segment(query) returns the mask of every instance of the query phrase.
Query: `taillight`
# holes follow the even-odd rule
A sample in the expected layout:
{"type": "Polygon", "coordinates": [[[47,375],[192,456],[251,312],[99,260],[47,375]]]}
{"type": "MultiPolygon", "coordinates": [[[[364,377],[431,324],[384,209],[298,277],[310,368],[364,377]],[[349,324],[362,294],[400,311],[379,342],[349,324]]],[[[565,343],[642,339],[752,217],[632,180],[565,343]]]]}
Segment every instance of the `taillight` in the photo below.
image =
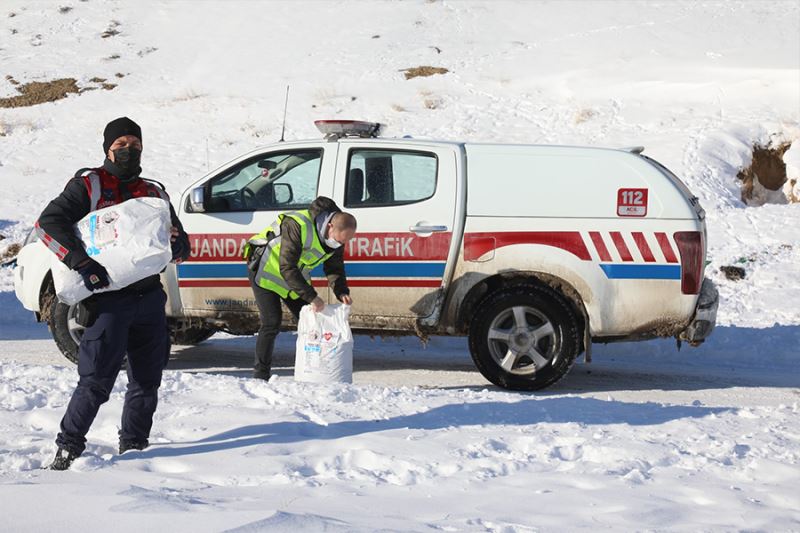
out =
{"type": "Polygon", "coordinates": [[[683,294],[698,294],[702,285],[704,264],[704,255],[703,236],[702,232],[692,231],[674,233],[674,238],[680,253],[681,273],[681,289],[683,294]]]}

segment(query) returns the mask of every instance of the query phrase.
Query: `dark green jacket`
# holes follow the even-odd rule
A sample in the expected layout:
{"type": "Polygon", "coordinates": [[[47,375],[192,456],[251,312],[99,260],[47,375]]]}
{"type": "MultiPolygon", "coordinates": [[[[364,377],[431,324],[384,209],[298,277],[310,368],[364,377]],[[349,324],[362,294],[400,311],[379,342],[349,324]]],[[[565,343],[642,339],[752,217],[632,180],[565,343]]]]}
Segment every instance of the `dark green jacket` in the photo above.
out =
{"type": "MultiPolygon", "coordinates": [[[[309,303],[315,299],[318,295],[315,289],[307,283],[298,267],[298,263],[302,250],[301,230],[300,226],[296,221],[286,217],[281,224],[281,232],[282,238],[280,254],[280,273],[292,291],[296,292],[302,299],[309,303]]],[[[345,245],[335,250],[324,244],[325,235],[319,234],[320,240],[325,251],[329,253],[333,251],[333,255],[323,263],[323,270],[337,299],[344,295],[350,294],[346,279],[343,256],[345,245]]],[[[341,211],[332,199],[321,196],[312,202],[309,208],[310,213],[317,227],[325,220],[330,213],[341,211]]]]}

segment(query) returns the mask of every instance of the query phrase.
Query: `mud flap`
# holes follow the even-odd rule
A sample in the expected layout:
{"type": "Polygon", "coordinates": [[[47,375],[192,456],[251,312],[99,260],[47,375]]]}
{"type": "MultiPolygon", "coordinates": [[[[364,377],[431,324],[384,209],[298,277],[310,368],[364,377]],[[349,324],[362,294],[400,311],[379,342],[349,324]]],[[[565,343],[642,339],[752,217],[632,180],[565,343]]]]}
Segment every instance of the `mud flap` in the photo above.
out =
{"type": "Polygon", "coordinates": [[[584,329],[584,341],[583,339],[584,347],[584,363],[592,363],[592,343],[589,324],[588,316],[585,316],[585,321],[586,325],[584,329]]]}
{"type": "Polygon", "coordinates": [[[693,346],[697,346],[703,342],[712,332],[716,323],[716,316],[719,303],[719,294],[711,279],[705,278],[702,285],[694,318],[687,328],[676,337],[678,341],[686,341],[693,346]]]}

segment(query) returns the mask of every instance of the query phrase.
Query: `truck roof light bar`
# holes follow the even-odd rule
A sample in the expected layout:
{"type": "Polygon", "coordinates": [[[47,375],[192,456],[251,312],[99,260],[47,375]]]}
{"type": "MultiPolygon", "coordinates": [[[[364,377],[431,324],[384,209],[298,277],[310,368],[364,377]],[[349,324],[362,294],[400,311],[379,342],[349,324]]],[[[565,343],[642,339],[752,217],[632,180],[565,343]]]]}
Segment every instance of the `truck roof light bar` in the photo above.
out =
{"type": "Polygon", "coordinates": [[[640,154],[645,150],[645,146],[633,146],[629,147],[625,147],[620,149],[620,150],[636,154],[640,154]]]}
{"type": "Polygon", "coordinates": [[[377,137],[381,127],[381,123],[372,122],[349,120],[318,120],[314,122],[321,133],[323,133],[325,139],[329,141],[334,141],[344,137],[373,138],[377,137]]]}

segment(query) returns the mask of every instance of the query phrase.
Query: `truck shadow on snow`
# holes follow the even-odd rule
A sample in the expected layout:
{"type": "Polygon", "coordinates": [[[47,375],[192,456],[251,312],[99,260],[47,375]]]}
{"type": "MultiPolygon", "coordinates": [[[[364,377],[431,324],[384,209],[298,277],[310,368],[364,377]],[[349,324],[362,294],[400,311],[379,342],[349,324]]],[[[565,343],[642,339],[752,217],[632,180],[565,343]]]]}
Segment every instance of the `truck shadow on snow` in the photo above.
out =
{"type": "Polygon", "coordinates": [[[45,339],[53,339],[46,325],[41,323],[36,322],[33,312],[26,310],[17,299],[15,294],[12,290],[8,292],[0,292],[0,333],[0,341],[5,340],[22,340],[45,339]]]}
{"type": "MultiPolygon", "coordinates": [[[[650,390],[676,390],[693,391],[737,387],[775,387],[800,388],[800,375],[796,371],[800,341],[800,326],[776,326],[768,328],[718,327],[708,341],[698,348],[683,347],[679,352],[673,339],[660,339],[643,342],[621,343],[593,346],[593,362],[589,365],[579,361],[565,379],[550,388],[534,393],[538,396],[569,393],[650,390]]],[[[499,389],[484,379],[476,370],[469,355],[465,339],[437,337],[425,348],[414,338],[377,340],[357,335],[354,352],[355,383],[374,382],[369,373],[393,371],[425,372],[423,387],[447,389],[499,389]]],[[[184,348],[170,360],[169,369],[247,377],[251,374],[255,338],[213,338],[202,345],[184,348]]],[[[293,376],[294,336],[284,333],[279,336],[273,363],[274,371],[280,376],[293,376]]],[[[398,375],[394,384],[404,386],[403,376],[398,375]]]]}
{"type": "MultiPolygon", "coordinates": [[[[290,421],[243,426],[195,441],[159,445],[155,444],[147,450],[115,457],[113,461],[194,455],[271,444],[288,444],[304,441],[340,439],[372,433],[402,430],[433,431],[455,427],[476,426],[533,426],[539,424],[568,424],[593,425],[624,424],[635,426],[654,426],[678,420],[695,419],[737,411],[731,408],[716,407],[664,405],[653,403],[631,403],[619,401],[605,401],[592,398],[563,397],[559,398],[527,399],[515,402],[494,402],[443,405],[423,412],[381,420],[349,420],[323,425],[310,421],[290,421]]],[[[531,435],[537,431],[531,427],[531,435]]]]}
{"type": "MultiPolygon", "coordinates": [[[[685,347],[678,352],[673,339],[603,345],[593,344],[594,361],[588,365],[579,361],[565,379],[550,388],[536,392],[537,396],[570,393],[651,390],[674,390],[695,391],[737,387],[773,387],[800,388],[800,374],[796,369],[800,356],[800,326],[776,325],[768,328],[718,326],[707,342],[698,348],[685,347]]],[[[354,352],[355,383],[383,382],[382,372],[398,373],[385,381],[395,385],[415,385],[444,389],[499,389],[484,379],[473,366],[465,338],[433,337],[426,348],[413,337],[375,339],[357,335],[354,352]],[[409,378],[405,383],[403,374],[407,370],[409,378]]],[[[174,347],[168,369],[245,377],[251,376],[255,337],[218,337],[196,346],[174,347]]],[[[23,308],[12,291],[1,291],[0,296],[0,341],[20,341],[52,338],[46,324],[36,323],[32,313],[23,308]]],[[[278,336],[273,368],[281,376],[291,376],[293,372],[295,337],[288,332],[278,336]]]]}
{"type": "Polygon", "coordinates": [[[797,347],[800,343],[800,326],[775,326],[769,328],[717,327],[711,337],[699,348],[683,347],[679,352],[673,339],[659,339],[645,342],[602,345],[594,345],[592,364],[577,364],[564,380],[544,392],[552,393],[633,390],[681,390],[690,391],[736,387],[767,387],[800,388],[800,376],[795,369],[800,357],[797,347]]]}

